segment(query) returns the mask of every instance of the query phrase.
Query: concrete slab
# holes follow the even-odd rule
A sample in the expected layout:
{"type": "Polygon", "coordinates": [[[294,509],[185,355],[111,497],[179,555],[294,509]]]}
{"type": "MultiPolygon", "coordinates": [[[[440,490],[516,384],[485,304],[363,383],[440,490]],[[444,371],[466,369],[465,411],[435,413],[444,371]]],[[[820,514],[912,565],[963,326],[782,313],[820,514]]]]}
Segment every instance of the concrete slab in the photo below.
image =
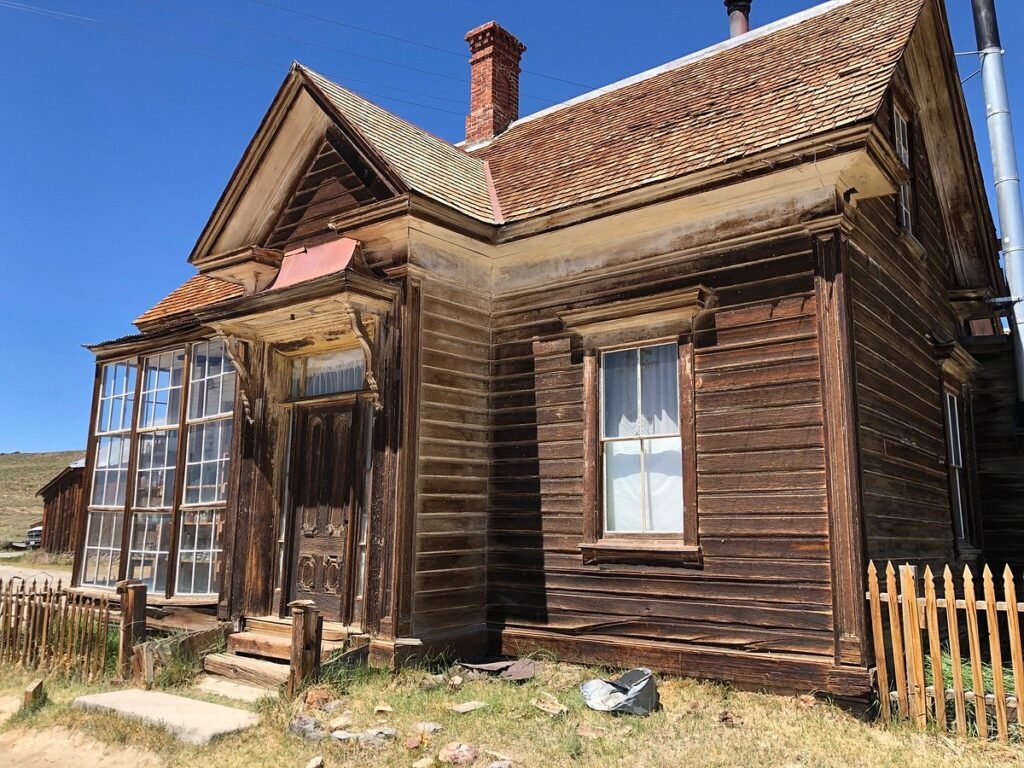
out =
{"type": "Polygon", "coordinates": [[[146,723],[163,727],[179,739],[187,743],[201,745],[206,744],[215,737],[249,728],[259,723],[259,716],[251,712],[156,691],[136,690],[132,689],[85,696],[75,699],[73,706],[80,709],[109,712],[146,723]]]}
{"type": "Polygon", "coordinates": [[[205,675],[198,681],[196,689],[204,693],[211,694],[248,703],[254,703],[265,698],[278,699],[279,691],[275,688],[268,688],[255,686],[237,682],[220,677],[205,675]]]}

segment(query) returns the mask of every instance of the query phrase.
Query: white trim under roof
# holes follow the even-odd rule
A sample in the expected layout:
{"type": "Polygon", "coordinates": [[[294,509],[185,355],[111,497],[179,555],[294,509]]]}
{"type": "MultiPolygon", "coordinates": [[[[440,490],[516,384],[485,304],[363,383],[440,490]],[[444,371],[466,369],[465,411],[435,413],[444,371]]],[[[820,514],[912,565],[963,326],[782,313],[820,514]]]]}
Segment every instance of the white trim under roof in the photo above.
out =
{"type": "MultiPolygon", "coordinates": [[[[511,130],[516,126],[547,115],[566,107],[575,105],[634,84],[672,70],[680,68],[694,62],[799,24],[851,3],[854,0],[832,0],[760,27],[755,28],[743,35],[728,39],[709,47],[589,92],[523,117],[511,123],[507,130],[511,130]]],[[[472,145],[469,150],[484,146],[490,141],[472,145]]]]}

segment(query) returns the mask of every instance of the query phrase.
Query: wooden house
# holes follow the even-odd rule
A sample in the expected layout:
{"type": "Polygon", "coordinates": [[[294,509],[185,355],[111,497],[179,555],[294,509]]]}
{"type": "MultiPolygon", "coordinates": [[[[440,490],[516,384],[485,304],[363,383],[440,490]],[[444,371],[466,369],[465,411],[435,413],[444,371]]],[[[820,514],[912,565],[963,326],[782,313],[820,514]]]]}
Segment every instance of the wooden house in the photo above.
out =
{"type": "Polygon", "coordinates": [[[989,298],[1006,296],[994,232],[942,2],[937,0],[837,0],[526,117],[518,117],[519,40],[493,22],[469,33],[472,92],[465,142],[448,144],[301,65],[293,65],[188,258],[197,274],[136,320],[137,334],[91,347],[97,359],[84,514],[77,541],[76,586],[100,591],[127,577],[144,580],[152,601],[207,607],[249,629],[259,617],[285,617],[291,599],[314,599],[326,619],[369,635],[371,661],[394,665],[413,654],[553,651],[562,659],[649,667],[748,686],[860,695],[870,687],[863,576],[869,558],[943,563],[983,554],[983,498],[974,461],[972,382],[989,366],[1002,372],[1009,350],[989,298]],[[978,335],[995,343],[984,364],[967,350],[978,335]]]}
{"type": "Polygon", "coordinates": [[[42,497],[44,506],[42,528],[41,549],[53,553],[69,553],[75,550],[75,532],[79,527],[79,521],[84,513],[83,497],[82,493],[85,459],[79,459],[69,465],[37,491],[36,497],[42,497]]]}

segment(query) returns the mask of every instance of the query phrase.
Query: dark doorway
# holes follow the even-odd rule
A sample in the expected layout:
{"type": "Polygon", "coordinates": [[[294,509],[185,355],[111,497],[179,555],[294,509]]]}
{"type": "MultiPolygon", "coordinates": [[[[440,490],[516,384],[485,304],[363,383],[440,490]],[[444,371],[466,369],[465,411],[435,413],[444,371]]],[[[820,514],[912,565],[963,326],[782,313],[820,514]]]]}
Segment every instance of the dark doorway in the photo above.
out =
{"type": "Polygon", "coordinates": [[[358,410],[353,399],[345,402],[297,406],[294,415],[288,497],[291,508],[289,518],[292,522],[292,575],[290,592],[293,599],[313,599],[327,621],[347,621],[351,606],[353,523],[359,498],[357,480],[361,466],[356,444],[359,432],[356,423],[358,410]]]}

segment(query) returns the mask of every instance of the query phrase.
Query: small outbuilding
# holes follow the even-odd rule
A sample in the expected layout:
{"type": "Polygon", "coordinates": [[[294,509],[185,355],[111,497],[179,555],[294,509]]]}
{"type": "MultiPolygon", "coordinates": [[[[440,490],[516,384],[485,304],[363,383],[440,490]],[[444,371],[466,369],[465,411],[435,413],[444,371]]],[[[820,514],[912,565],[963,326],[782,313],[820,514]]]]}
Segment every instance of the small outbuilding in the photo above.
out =
{"type": "Polygon", "coordinates": [[[71,463],[39,490],[36,495],[44,499],[43,527],[41,548],[45,551],[57,553],[73,551],[73,533],[82,508],[82,486],[85,462],[84,458],[71,463]]]}

